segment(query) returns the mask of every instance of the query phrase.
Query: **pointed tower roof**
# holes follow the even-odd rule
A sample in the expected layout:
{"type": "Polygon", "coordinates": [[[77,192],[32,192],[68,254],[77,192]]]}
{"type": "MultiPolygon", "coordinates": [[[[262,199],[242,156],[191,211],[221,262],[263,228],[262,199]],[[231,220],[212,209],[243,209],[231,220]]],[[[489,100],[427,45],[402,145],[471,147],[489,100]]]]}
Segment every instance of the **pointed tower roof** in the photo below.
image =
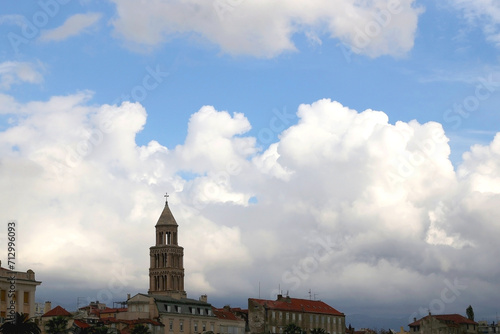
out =
{"type": "Polygon", "coordinates": [[[169,208],[168,203],[168,194],[165,194],[166,199],[165,206],[157,222],[156,226],[165,225],[171,225],[178,226],[178,225],[174,217],[169,208]]]}

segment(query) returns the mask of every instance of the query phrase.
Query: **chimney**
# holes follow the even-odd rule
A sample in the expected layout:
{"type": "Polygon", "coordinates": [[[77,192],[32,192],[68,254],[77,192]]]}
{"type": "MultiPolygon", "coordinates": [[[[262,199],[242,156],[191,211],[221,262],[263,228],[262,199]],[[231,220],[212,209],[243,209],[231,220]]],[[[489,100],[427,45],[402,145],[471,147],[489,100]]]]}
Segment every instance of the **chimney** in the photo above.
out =
{"type": "Polygon", "coordinates": [[[202,295],[201,295],[199,299],[202,303],[203,302],[207,303],[207,301],[208,299],[206,294],[202,295]]]}
{"type": "Polygon", "coordinates": [[[131,296],[129,292],[127,295],[127,300],[129,300],[131,296]]]}
{"type": "Polygon", "coordinates": [[[414,319],[414,322],[418,321],[417,320],[415,316],[413,319],[414,319]]]}
{"type": "Polygon", "coordinates": [[[283,298],[282,294],[278,294],[277,297],[277,301],[281,300],[283,298]]]}
{"type": "Polygon", "coordinates": [[[44,307],[44,313],[46,313],[52,309],[51,304],[51,302],[50,301],[46,301],[44,307]]]}

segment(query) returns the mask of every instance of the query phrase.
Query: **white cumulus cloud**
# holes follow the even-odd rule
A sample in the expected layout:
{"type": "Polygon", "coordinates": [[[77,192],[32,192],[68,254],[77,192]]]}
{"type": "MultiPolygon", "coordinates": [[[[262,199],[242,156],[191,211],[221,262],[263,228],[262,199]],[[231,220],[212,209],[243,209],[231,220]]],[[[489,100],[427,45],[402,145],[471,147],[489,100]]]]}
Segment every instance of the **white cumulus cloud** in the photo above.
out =
{"type": "Polygon", "coordinates": [[[262,57],[273,57],[284,52],[297,50],[292,38],[297,34],[304,34],[315,44],[321,44],[321,38],[334,38],[339,40],[354,52],[374,57],[382,55],[403,55],[413,47],[419,15],[423,10],[416,6],[414,0],[385,0],[367,1],[343,0],[339,1],[315,0],[305,2],[294,0],[282,0],[270,2],[264,0],[250,1],[246,0],[234,1],[223,0],[201,1],[196,0],[182,1],[153,1],[144,6],[141,2],[130,0],[113,0],[117,10],[117,16],[112,22],[117,34],[130,44],[153,47],[182,34],[200,36],[217,45],[225,52],[232,54],[247,54],[262,57]]]}
{"type": "MultiPolygon", "coordinates": [[[[278,285],[293,296],[303,297],[311,286],[326,301],[346,312],[361,307],[375,307],[382,302],[394,305],[393,312],[410,312],[436,298],[435,294],[456,278],[468,286],[486,286],[492,301],[497,299],[500,253],[495,244],[500,228],[498,173],[500,160],[498,135],[489,145],[472,147],[456,171],[449,160],[450,147],[441,123],[391,122],[383,111],[351,109],[327,98],[297,108],[298,121],[282,131],[279,140],[260,152],[255,139],[247,134],[252,126],[245,115],[203,106],[191,116],[185,141],[170,149],[156,140],[139,146],[134,138],[147,122],[147,111],[138,103],[125,102],[120,105],[94,105],[90,91],[25,103],[13,101],[1,112],[12,117],[12,122],[0,132],[0,214],[3,220],[17,219],[19,226],[20,269],[32,268],[44,282],[39,290],[50,289],[51,293],[62,287],[106,288],[111,276],[122,283],[122,290],[109,292],[115,301],[130,291],[146,291],[148,287],[149,248],[154,241],[154,226],[163,208],[165,191],[170,192],[169,205],[179,225],[179,244],[185,248],[186,289],[191,296],[206,293],[219,299],[238,298],[243,302],[257,292],[259,282],[263,298],[271,297],[278,285]]],[[[495,307],[473,289],[465,289],[460,296],[467,303],[495,307]]],[[[449,312],[460,312],[461,304],[447,306],[449,312]]]]}

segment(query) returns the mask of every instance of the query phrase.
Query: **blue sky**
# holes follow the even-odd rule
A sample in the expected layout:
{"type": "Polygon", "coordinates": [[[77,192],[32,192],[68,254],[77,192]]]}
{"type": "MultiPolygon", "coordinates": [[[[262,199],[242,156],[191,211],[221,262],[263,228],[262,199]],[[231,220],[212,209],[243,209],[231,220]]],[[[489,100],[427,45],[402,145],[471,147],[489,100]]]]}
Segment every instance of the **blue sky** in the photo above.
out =
{"type": "Polygon", "coordinates": [[[22,235],[25,264],[33,269],[44,282],[39,290],[44,299],[68,303],[81,293],[93,297],[110,279],[100,271],[111,264],[105,254],[114,254],[116,265],[127,270],[127,283],[112,295],[120,300],[126,292],[147,289],[147,249],[152,243],[152,228],[162,208],[162,193],[170,192],[173,211],[185,233],[184,248],[199,247],[201,237],[212,241],[195,256],[186,250],[186,277],[188,290],[212,295],[220,302],[232,298],[243,305],[259,281],[271,291],[278,285],[299,288],[286,278],[287,269],[308,260],[308,248],[281,243],[281,237],[308,238],[304,243],[313,249],[321,236],[332,235],[344,245],[313,270],[315,274],[301,280],[299,297],[312,287],[341,311],[405,316],[433,301],[446,286],[445,280],[463,279],[469,289],[441,312],[463,312],[474,301],[486,318],[496,313],[495,305],[483,301],[497,290],[498,247],[491,235],[498,231],[499,212],[493,204],[500,194],[498,141],[500,73],[498,63],[500,40],[500,6],[494,1],[451,0],[431,1],[399,0],[280,2],[238,0],[141,2],[129,0],[99,1],[42,0],[28,3],[3,1],[0,14],[0,137],[3,221],[17,218],[24,234],[31,230],[48,240],[46,244],[34,235],[22,235]],[[373,291],[386,272],[394,273],[385,295],[395,307],[379,308],[381,296],[373,291]],[[94,285],[85,274],[65,272],[78,259],[88,263],[94,285]],[[488,253],[487,261],[464,267],[459,261],[488,253]],[[115,236],[125,229],[131,241],[129,247],[121,246],[115,236]],[[328,283],[336,276],[345,293],[333,294],[328,283]],[[59,280],[82,290],[63,293],[59,280]],[[370,291],[360,307],[354,294],[370,291]],[[61,253],[67,244],[77,243],[83,248],[61,253]],[[380,277],[367,284],[353,278],[367,276],[380,277]],[[42,259],[27,250],[44,249],[42,259]],[[103,119],[113,124],[109,133],[102,125],[103,119]],[[472,236],[468,230],[472,223],[478,226],[472,236]],[[223,275],[240,282],[239,286],[226,280],[223,275]],[[29,203],[33,209],[26,211],[22,203],[29,203]],[[91,253],[84,249],[98,243],[91,253]],[[255,274],[256,262],[263,271],[255,274]],[[384,248],[394,243],[394,251],[384,248]]]}

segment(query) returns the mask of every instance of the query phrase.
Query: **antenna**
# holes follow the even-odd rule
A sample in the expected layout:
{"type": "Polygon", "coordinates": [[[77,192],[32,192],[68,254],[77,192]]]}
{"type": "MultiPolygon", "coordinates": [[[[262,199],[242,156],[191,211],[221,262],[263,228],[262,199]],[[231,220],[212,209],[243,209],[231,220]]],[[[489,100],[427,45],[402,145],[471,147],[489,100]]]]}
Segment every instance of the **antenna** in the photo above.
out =
{"type": "Polygon", "coordinates": [[[308,292],[309,295],[309,299],[312,300],[312,292],[310,288],[308,292]]]}
{"type": "MultiPolygon", "coordinates": [[[[84,302],[88,299],[85,297],[77,297],[77,310],[79,309],[81,304],[81,300],[85,301],[82,303],[86,303],[84,302]]],[[[88,306],[84,304],[83,306],[81,307],[86,306],[88,306]]]]}

